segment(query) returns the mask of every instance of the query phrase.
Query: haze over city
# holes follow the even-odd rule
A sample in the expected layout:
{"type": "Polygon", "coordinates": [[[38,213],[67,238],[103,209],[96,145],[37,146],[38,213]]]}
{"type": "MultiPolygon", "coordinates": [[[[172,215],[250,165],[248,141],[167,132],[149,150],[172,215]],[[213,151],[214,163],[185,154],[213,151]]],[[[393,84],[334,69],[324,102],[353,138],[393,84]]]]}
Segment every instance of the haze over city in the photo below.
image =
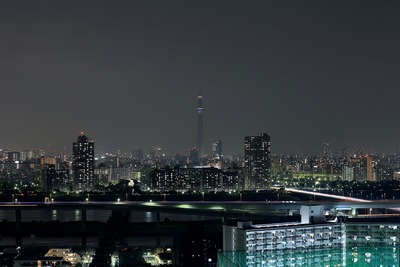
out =
{"type": "Polygon", "coordinates": [[[196,97],[199,91],[199,75],[204,99],[204,152],[211,152],[211,139],[223,139],[225,153],[243,153],[243,136],[266,132],[271,135],[272,153],[321,153],[324,140],[332,141],[332,150],[337,151],[346,146],[352,148],[363,147],[366,152],[394,153],[399,137],[400,127],[398,123],[400,88],[398,78],[400,53],[398,47],[400,32],[399,1],[200,1],[27,1],[13,0],[0,2],[0,83],[3,115],[0,147],[18,150],[35,147],[71,151],[71,144],[81,130],[96,141],[96,151],[130,151],[137,147],[148,149],[156,145],[168,153],[185,152],[196,145],[196,97]]]}

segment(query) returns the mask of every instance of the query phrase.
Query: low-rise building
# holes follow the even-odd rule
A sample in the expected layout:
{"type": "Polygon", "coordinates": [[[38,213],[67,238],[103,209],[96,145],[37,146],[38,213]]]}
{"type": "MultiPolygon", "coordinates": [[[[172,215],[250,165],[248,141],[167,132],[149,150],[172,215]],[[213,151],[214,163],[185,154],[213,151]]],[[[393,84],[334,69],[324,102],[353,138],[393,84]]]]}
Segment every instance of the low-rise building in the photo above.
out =
{"type": "Polygon", "coordinates": [[[30,247],[22,250],[20,254],[14,259],[13,264],[14,267],[27,267],[48,266],[71,267],[75,266],[81,262],[81,258],[77,253],[73,252],[69,249],[65,248],[59,248],[37,247],[30,247]]]}

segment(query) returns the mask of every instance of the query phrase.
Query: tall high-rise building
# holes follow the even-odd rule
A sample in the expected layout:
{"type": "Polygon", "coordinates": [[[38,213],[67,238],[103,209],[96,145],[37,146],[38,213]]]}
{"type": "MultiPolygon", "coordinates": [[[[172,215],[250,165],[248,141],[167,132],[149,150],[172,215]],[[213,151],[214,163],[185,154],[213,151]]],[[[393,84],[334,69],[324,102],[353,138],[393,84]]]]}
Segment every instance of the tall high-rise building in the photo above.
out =
{"type": "Polygon", "coordinates": [[[366,158],[366,172],[367,178],[366,176],[367,181],[375,181],[375,177],[376,178],[374,174],[373,161],[373,156],[371,155],[367,155],[366,158]]]}
{"type": "Polygon", "coordinates": [[[246,136],[244,141],[245,145],[245,160],[244,164],[246,176],[245,185],[245,189],[264,189],[267,187],[271,172],[271,160],[270,137],[268,134],[264,133],[257,136],[246,136]]]}
{"type": "Polygon", "coordinates": [[[94,179],[94,142],[81,132],[77,139],[77,142],[73,142],[73,164],[72,168],[73,172],[74,190],[80,191],[91,190],[95,186],[94,179]]]}
{"type": "Polygon", "coordinates": [[[216,139],[214,141],[213,139],[212,147],[213,157],[217,159],[221,159],[222,157],[222,140],[216,139]]]}
{"type": "Polygon", "coordinates": [[[203,97],[201,93],[201,88],[200,86],[200,91],[198,96],[197,97],[198,106],[197,107],[197,147],[199,154],[199,156],[202,157],[204,152],[203,147],[203,114],[204,110],[203,105],[203,97]]]}
{"type": "Polygon", "coordinates": [[[8,162],[11,164],[18,163],[20,159],[20,152],[12,151],[10,152],[8,152],[8,162]]]}
{"type": "Polygon", "coordinates": [[[9,151],[11,152],[8,152],[8,164],[11,168],[18,169],[20,168],[21,161],[20,160],[20,152],[13,151],[9,151]]]}

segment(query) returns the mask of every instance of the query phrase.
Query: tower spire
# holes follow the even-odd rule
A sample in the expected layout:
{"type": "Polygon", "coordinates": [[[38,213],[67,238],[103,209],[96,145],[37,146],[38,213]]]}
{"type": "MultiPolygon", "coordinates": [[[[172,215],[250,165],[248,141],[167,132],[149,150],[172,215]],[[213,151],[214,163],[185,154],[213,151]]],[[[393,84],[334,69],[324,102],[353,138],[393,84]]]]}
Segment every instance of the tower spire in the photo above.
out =
{"type": "Polygon", "coordinates": [[[197,95],[202,95],[202,77],[200,76],[202,76],[200,72],[199,74],[199,94],[197,95]]]}
{"type": "Polygon", "coordinates": [[[197,105],[198,103],[197,110],[197,119],[198,123],[197,128],[197,147],[199,154],[200,157],[202,157],[204,152],[203,149],[203,111],[204,113],[203,102],[202,90],[201,81],[201,73],[199,76],[199,93],[197,97],[197,105]]]}

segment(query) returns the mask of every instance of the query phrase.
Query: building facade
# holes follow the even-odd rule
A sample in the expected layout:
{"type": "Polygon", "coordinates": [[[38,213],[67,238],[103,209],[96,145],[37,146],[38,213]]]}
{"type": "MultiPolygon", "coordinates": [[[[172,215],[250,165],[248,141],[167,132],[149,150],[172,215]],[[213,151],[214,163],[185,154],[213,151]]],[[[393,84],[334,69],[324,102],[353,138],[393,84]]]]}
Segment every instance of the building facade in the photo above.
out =
{"type": "Polygon", "coordinates": [[[343,223],[325,223],[322,206],[302,206],[301,211],[302,222],[297,222],[270,224],[264,224],[254,225],[250,222],[238,222],[237,226],[224,226],[223,235],[223,250],[228,252],[233,251],[242,252],[246,255],[245,259],[245,266],[251,267],[254,266],[289,266],[286,261],[280,261],[279,259],[269,258],[270,252],[280,251],[285,252],[289,250],[300,249],[341,249],[345,243],[345,229],[343,223]]]}
{"type": "Polygon", "coordinates": [[[242,190],[243,188],[243,177],[240,169],[234,169],[223,171],[217,168],[211,167],[183,168],[179,166],[171,167],[167,166],[160,169],[155,169],[150,172],[150,189],[153,191],[165,192],[166,191],[191,191],[208,192],[242,190]]]}
{"type": "Polygon", "coordinates": [[[248,267],[305,266],[347,266],[351,267],[366,266],[399,266],[399,252],[400,224],[397,219],[383,222],[372,219],[349,218],[345,221],[325,221],[323,206],[302,206],[300,211],[301,215],[301,222],[295,222],[271,224],[262,224],[254,225],[250,222],[238,222],[236,226],[225,225],[223,231],[223,250],[218,257],[219,267],[248,267]]]}
{"type": "Polygon", "coordinates": [[[94,179],[94,142],[81,132],[77,139],[77,142],[73,142],[73,163],[72,168],[73,172],[74,190],[79,191],[84,191],[93,189],[95,184],[94,179]]]}
{"type": "Polygon", "coordinates": [[[266,189],[268,186],[268,182],[270,178],[271,172],[271,158],[270,137],[268,134],[264,133],[257,136],[246,136],[244,142],[245,149],[245,153],[244,166],[246,174],[246,183],[245,185],[246,189],[266,189]]]}

